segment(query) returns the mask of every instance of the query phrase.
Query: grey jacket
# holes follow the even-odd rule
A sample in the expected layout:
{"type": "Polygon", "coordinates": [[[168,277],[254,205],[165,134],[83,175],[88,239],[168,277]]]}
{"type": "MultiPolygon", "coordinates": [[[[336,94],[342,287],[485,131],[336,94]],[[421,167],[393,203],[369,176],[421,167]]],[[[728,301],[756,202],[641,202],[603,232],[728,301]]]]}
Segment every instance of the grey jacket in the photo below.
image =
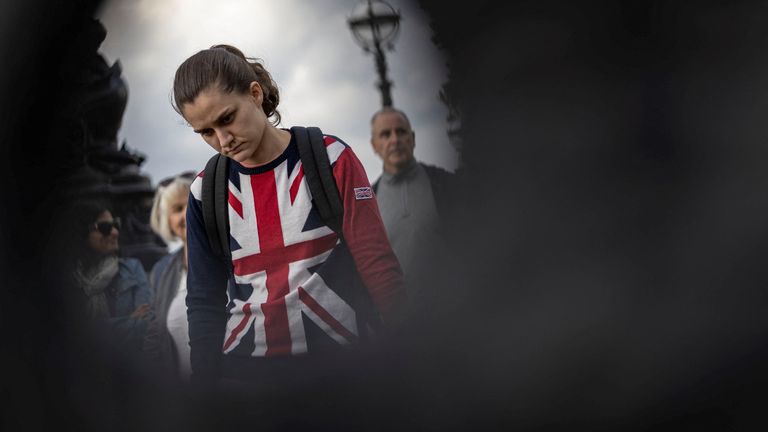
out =
{"type": "Polygon", "coordinates": [[[149,322],[143,345],[144,358],[149,364],[153,371],[161,373],[169,378],[178,376],[178,354],[166,325],[169,307],[176,294],[183,269],[183,248],[164,257],[154,265],[150,274],[150,301],[151,309],[149,322]]]}
{"type": "MultiPolygon", "coordinates": [[[[450,207],[454,204],[452,198],[456,192],[456,188],[454,174],[442,168],[418,162],[424,169],[430,182],[438,212],[438,214],[442,217],[449,213],[450,207]]],[[[380,176],[371,186],[376,193],[381,179],[380,176]]]]}

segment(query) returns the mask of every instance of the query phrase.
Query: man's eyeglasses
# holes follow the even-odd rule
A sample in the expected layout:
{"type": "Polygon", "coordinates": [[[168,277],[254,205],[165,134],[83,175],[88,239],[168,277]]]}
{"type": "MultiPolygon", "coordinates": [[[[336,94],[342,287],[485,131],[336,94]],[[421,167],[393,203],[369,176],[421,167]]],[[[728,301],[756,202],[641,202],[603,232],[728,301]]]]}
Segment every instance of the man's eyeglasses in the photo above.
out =
{"type": "Polygon", "coordinates": [[[165,187],[172,183],[176,178],[193,179],[198,175],[195,171],[186,171],[179,174],[165,178],[158,183],[158,187],[165,187]]]}
{"type": "Polygon", "coordinates": [[[98,222],[93,225],[93,230],[99,231],[102,235],[106,236],[111,234],[113,228],[120,230],[120,218],[116,218],[111,221],[104,221],[98,222]]]}

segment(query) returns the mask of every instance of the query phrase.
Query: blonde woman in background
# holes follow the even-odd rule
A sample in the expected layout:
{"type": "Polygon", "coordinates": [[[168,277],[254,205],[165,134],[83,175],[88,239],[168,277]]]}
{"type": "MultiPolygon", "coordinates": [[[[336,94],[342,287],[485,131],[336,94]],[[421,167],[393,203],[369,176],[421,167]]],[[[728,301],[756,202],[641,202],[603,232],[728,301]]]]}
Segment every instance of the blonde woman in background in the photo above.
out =
{"type": "Polygon", "coordinates": [[[186,304],[187,249],[186,240],[186,212],[190,186],[195,176],[194,172],[188,171],[161,181],[158,185],[150,217],[150,223],[153,230],[168,244],[181,241],[182,245],[179,249],[168,254],[155,264],[150,274],[150,290],[151,318],[144,341],[143,349],[146,359],[152,367],[152,371],[172,380],[176,378],[187,382],[190,372],[189,339],[186,304]]]}

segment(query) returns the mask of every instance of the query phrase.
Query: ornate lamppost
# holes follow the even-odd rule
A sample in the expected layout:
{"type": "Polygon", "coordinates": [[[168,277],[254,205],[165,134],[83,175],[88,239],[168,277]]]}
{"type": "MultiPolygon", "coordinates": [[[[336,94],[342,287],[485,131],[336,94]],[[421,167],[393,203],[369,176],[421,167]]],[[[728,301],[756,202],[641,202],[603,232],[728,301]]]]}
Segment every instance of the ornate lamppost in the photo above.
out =
{"type": "Polygon", "coordinates": [[[394,42],[399,30],[400,13],[387,3],[379,0],[365,0],[357,4],[347,22],[357,42],[365,52],[374,54],[377,72],[379,76],[378,86],[382,97],[382,106],[392,106],[391,88],[392,84],[387,77],[387,67],[384,48],[391,51],[394,47],[394,42]]]}

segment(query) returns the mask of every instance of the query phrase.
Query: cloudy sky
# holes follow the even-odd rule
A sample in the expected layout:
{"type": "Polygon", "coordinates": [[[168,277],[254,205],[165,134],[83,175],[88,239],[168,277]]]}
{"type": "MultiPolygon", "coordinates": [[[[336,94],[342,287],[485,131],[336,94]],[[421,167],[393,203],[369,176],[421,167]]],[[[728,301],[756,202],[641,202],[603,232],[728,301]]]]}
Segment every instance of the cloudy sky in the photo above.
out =
{"type": "MultiPolygon", "coordinates": [[[[178,65],[189,56],[216,43],[226,43],[238,47],[248,56],[261,58],[277,83],[281,93],[282,127],[314,125],[341,138],[354,149],[372,181],[381,174],[381,163],[371,149],[369,119],[381,104],[373,58],[354,43],[346,21],[359,0],[285,0],[277,1],[255,0],[114,0],[104,4],[98,17],[109,32],[100,50],[109,64],[119,59],[129,91],[128,103],[118,141],[126,140],[129,148],[137,150],[148,157],[141,170],[150,176],[154,184],[164,177],[189,169],[200,170],[213,152],[172,108],[170,98],[173,76],[178,65]]],[[[428,17],[413,0],[388,0],[403,16],[394,52],[388,52],[389,76],[394,84],[392,94],[394,105],[409,114],[416,134],[416,158],[454,171],[459,157],[447,139],[447,108],[439,101],[438,91],[447,78],[447,68],[443,54],[432,43],[428,17]]]]}

